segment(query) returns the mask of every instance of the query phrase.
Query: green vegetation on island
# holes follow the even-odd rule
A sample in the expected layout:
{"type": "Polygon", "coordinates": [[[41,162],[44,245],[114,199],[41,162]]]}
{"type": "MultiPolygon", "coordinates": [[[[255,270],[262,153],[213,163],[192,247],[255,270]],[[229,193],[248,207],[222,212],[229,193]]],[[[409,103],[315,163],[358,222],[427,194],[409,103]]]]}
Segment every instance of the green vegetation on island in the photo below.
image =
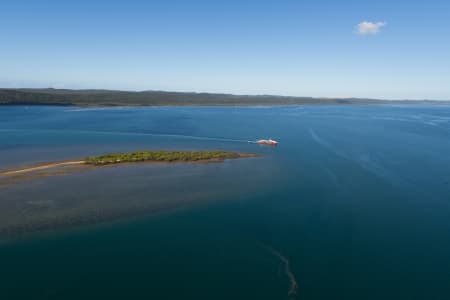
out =
{"type": "Polygon", "coordinates": [[[97,156],[88,157],[84,160],[85,164],[96,165],[104,165],[120,163],[139,162],[191,162],[206,161],[221,161],[227,159],[232,159],[248,157],[256,157],[256,154],[219,151],[156,151],[140,151],[124,153],[115,153],[97,156]]]}

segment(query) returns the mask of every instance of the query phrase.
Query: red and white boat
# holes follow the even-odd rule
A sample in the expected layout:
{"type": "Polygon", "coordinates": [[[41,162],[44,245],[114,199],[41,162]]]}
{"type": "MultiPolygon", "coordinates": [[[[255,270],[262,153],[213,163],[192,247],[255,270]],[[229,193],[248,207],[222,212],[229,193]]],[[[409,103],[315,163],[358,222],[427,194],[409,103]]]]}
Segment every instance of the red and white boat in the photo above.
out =
{"type": "Polygon", "coordinates": [[[277,141],[270,139],[267,140],[263,139],[261,140],[256,141],[257,144],[268,145],[275,146],[279,143],[277,141]]]}

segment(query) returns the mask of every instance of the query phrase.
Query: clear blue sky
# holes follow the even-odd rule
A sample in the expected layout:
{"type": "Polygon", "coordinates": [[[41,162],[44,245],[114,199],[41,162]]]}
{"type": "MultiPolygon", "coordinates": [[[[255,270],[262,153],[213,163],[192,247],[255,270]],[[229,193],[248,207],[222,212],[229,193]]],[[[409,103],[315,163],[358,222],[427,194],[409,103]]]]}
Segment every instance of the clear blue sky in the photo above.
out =
{"type": "Polygon", "coordinates": [[[244,94],[275,94],[305,96],[344,97],[364,97],[398,99],[450,99],[450,0],[406,0],[337,1],[333,0],[259,1],[234,0],[220,1],[130,1],[96,1],[0,0],[0,87],[100,88],[132,90],[158,90],[222,92],[244,94]],[[368,26],[359,33],[357,25],[365,21],[368,26]]]}

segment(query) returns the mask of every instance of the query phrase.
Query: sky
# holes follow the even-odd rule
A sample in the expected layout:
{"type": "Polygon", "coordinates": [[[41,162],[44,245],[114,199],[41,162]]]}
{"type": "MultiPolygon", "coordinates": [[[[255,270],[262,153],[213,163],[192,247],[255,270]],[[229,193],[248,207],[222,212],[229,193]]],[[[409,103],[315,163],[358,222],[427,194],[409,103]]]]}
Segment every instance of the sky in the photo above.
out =
{"type": "Polygon", "coordinates": [[[242,94],[268,94],[322,97],[355,97],[389,99],[423,99],[450,100],[450,0],[409,1],[399,0],[338,1],[334,0],[258,1],[233,0],[221,1],[130,0],[124,1],[79,0],[75,1],[23,0],[0,0],[0,87],[43,87],[85,89],[154,90],[212,92],[242,94]]]}

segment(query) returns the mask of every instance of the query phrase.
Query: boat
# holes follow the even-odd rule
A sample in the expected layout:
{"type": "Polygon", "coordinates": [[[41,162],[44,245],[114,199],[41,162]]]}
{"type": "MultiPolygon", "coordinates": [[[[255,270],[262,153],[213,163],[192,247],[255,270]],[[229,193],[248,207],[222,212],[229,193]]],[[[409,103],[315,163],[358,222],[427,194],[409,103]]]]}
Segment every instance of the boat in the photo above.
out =
{"type": "Polygon", "coordinates": [[[265,140],[267,139],[263,139],[256,141],[257,144],[268,145],[275,146],[279,143],[276,141],[271,139],[265,140]]]}

